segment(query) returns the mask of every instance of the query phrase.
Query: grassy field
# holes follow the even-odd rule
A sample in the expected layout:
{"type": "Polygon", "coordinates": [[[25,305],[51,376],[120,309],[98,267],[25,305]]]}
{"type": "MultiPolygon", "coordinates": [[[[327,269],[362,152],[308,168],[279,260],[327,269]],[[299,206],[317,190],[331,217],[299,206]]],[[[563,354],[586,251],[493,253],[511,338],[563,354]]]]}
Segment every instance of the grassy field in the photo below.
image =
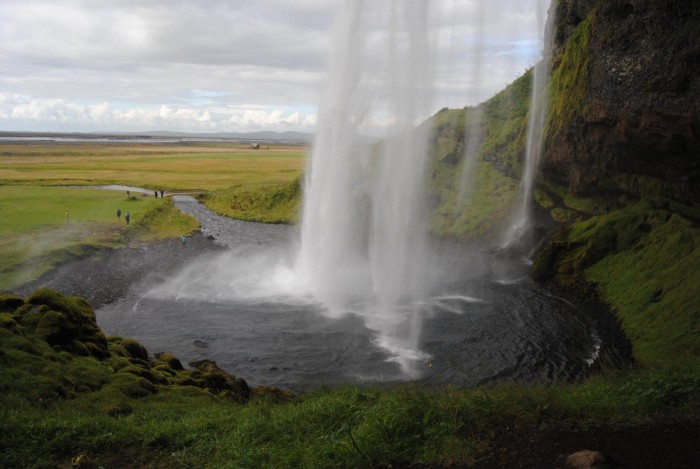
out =
{"type": "Polygon", "coordinates": [[[129,145],[84,143],[80,144],[46,144],[0,145],[0,184],[70,185],[119,184],[172,191],[208,191],[236,186],[254,186],[289,183],[300,174],[304,166],[305,149],[301,147],[273,146],[255,150],[234,144],[175,144],[129,145]]]}
{"type": "Polygon", "coordinates": [[[0,269],[0,290],[8,290],[34,278],[66,259],[91,252],[101,247],[115,247],[136,239],[154,239],[181,235],[199,229],[196,221],[181,214],[174,206],[171,199],[156,199],[152,197],[133,196],[127,199],[125,192],[106,190],[33,186],[0,186],[0,257],[4,260],[0,269]],[[124,216],[127,210],[131,213],[131,224],[127,228],[124,216]],[[121,219],[117,218],[116,211],[119,207],[123,213],[121,219]]]}
{"type": "Polygon", "coordinates": [[[139,196],[128,199],[123,192],[71,188],[67,186],[118,184],[170,191],[206,193],[203,202],[219,213],[244,219],[277,222],[294,222],[299,200],[298,179],[304,165],[305,148],[298,146],[272,146],[254,150],[247,146],[228,144],[118,144],[85,143],[77,144],[33,143],[29,144],[0,144],[0,255],[4,261],[0,269],[0,290],[6,290],[30,280],[62,261],[106,246],[113,247],[134,239],[146,240],[190,233],[198,228],[197,222],[175,210],[171,201],[139,196]],[[116,208],[131,212],[133,225],[128,232],[123,220],[116,220],[116,208]],[[280,192],[289,199],[280,205],[280,192]],[[64,216],[67,209],[69,214],[69,224],[64,216]]]}

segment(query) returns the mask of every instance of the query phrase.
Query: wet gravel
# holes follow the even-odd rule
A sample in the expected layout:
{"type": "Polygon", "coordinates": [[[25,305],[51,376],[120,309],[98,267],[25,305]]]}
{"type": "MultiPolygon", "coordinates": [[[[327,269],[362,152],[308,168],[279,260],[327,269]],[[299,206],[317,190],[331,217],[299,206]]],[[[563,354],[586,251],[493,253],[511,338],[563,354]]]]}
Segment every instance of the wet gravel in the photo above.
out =
{"type": "Polygon", "coordinates": [[[54,289],[68,295],[79,295],[89,300],[95,309],[118,300],[126,295],[132,285],[161,281],[169,274],[185,265],[194,259],[209,254],[213,254],[223,251],[224,247],[214,241],[214,237],[196,233],[183,245],[180,239],[169,239],[151,242],[119,249],[106,249],[82,258],[69,261],[44,274],[38,279],[28,283],[15,290],[16,294],[25,296],[42,287],[54,289]]]}

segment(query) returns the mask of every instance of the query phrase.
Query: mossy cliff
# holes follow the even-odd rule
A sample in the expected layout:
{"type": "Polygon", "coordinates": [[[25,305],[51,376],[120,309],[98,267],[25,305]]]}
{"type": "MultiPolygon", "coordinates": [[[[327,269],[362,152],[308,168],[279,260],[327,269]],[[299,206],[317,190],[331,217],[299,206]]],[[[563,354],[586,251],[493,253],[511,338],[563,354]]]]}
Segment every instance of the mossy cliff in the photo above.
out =
{"type": "Polygon", "coordinates": [[[568,222],[540,249],[531,274],[539,280],[550,280],[600,296],[613,308],[633,346],[635,359],[649,368],[697,365],[700,359],[700,303],[694,291],[700,280],[697,267],[700,262],[700,189],[700,3],[682,0],[638,1],[559,0],[554,2],[547,28],[554,38],[552,46],[551,104],[539,183],[563,202],[561,222],[568,222]]]}
{"type": "Polygon", "coordinates": [[[551,103],[542,171],[545,178],[569,187],[573,193],[584,194],[608,190],[643,196],[662,196],[687,202],[700,201],[700,22],[700,3],[686,0],[651,1],[647,0],[556,0],[551,11],[548,28],[553,37],[552,57],[551,103]]]}
{"type": "Polygon", "coordinates": [[[525,147],[527,116],[532,80],[532,70],[528,70],[525,74],[487,101],[478,106],[455,110],[443,109],[425,124],[432,126],[430,149],[428,195],[431,202],[433,232],[442,237],[477,240],[489,239],[501,231],[512,209],[517,191],[525,147]],[[463,194],[460,201],[463,168],[466,162],[465,150],[469,143],[466,129],[477,129],[469,134],[476,139],[476,161],[469,176],[471,181],[469,194],[463,194]],[[480,116],[479,126],[472,122],[480,116]]]}
{"type": "MultiPolygon", "coordinates": [[[[700,263],[700,113],[700,3],[682,0],[646,1],[620,0],[558,0],[553,3],[547,27],[553,41],[551,47],[550,105],[545,132],[543,162],[534,199],[555,230],[538,254],[532,273],[536,278],[602,297],[614,310],[633,345],[635,357],[641,364],[654,368],[697,362],[700,355],[700,304],[693,290],[700,282],[697,267],[700,263]]],[[[430,121],[434,128],[430,192],[433,203],[433,230],[442,236],[480,239],[498,232],[512,205],[522,165],[531,79],[530,71],[492,99],[475,108],[441,111],[430,121]],[[478,110],[483,118],[478,135],[481,142],[477,156],[475,189],[468,203],[457,199],[469,124],[478,110]]]]}

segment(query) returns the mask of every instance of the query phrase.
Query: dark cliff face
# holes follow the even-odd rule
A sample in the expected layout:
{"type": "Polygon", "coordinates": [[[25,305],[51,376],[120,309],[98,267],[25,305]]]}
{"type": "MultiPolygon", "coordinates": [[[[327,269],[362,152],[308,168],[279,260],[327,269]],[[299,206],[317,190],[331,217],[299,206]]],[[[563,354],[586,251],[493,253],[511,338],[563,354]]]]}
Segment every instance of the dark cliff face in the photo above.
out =
{"type": "Polygon", "coordinates": [[[700,0],[555,0],[548,27],[552,34],[552,103],[542,170],[545,177],[568,185],[574,192],[583,193],[607,189],[640,195],[661,195],[684,201],[700,202],[700,0]]]}

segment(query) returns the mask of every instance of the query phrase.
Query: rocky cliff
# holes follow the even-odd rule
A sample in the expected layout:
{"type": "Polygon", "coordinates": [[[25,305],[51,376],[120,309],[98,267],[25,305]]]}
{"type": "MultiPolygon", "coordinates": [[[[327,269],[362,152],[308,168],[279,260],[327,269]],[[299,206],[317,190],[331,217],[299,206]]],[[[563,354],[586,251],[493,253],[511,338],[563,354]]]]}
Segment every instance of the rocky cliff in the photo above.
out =
{"type": "Polygon", "coordinates": [[[679,201],[700,201],[700,47],[700,2],[695,0],[554,0],[548,25],[552,39],[552,101],[541,174],[547,179],[565,184],[576,194],[597,193],[603,190],[641,195],[666,196],[679,201]]]}

